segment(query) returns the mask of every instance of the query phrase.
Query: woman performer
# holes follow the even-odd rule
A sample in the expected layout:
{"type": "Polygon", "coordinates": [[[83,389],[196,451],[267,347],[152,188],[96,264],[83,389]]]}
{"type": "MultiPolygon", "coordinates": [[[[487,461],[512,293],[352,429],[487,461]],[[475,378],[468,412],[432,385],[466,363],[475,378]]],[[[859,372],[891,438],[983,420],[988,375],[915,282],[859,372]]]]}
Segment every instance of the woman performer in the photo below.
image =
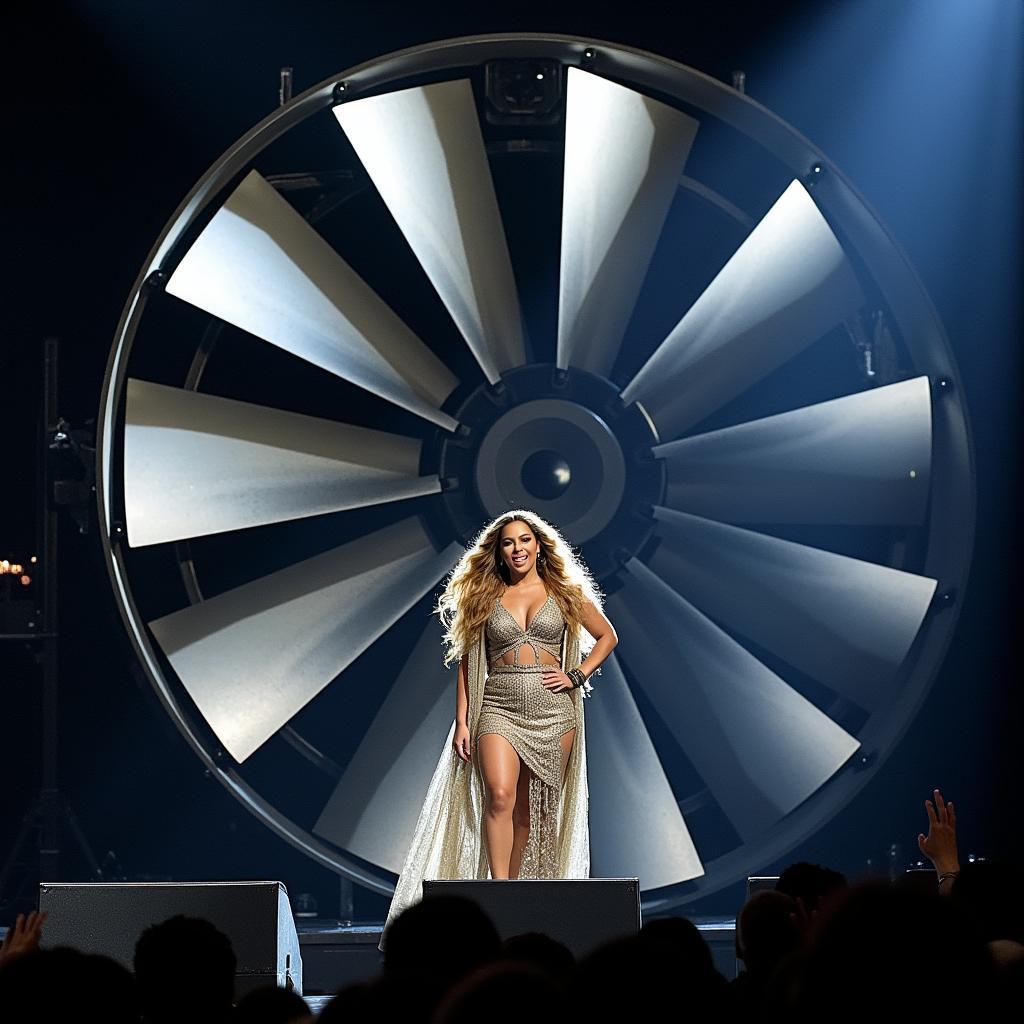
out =
{"type": "Polygon", "coordinates": [[[430,784],[388,915],[381,947],[392,919],[421,897],[423,878],[584,878],[589,876],[589,843],[583,701],[592,689],[589,680],[617,643],[616,632],[601,610],[600,595],[587,570],[556,529],[532,512],[515,509],[487,525],[451,573],[436,610],[445,626],[445,665],[458,660],[455,720],[430,784]]]}

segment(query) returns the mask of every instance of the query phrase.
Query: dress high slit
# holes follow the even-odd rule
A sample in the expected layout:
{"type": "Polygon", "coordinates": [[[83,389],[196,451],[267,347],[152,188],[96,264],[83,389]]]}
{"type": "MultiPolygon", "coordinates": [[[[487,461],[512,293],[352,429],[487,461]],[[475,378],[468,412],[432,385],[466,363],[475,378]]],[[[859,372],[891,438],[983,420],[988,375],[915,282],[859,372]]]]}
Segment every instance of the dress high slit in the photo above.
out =
{"type": "Polygon", "coordinates": [[[557,849],[559,798],[562,784],[560,737],[577,727],[577,712],[569,690],[553,692],[542,685],[542,672],[555,666],[540,662],[541,648],[561,662],[565,622],[556,602],[549,596],[524,629],[497,599],[485,628],[488,667],[476,739],[488,733],[496,733],[508,740],[531,773],[529,788],[529,813],[530,829],[519,872],[519,878],[558,878],[557,849]],[[531,647],[535,658],[531,664],[520,664],[519,655],[522,647],[531,647]],[[510,652],[514,652],[512,665],[499,660],[510,652]]]}

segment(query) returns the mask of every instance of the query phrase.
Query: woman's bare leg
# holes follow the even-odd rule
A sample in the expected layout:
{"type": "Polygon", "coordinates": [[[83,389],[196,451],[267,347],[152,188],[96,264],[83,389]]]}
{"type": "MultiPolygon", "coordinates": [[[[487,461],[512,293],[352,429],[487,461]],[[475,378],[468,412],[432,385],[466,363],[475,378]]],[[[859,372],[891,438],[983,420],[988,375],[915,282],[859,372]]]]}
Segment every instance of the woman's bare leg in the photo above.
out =
{"type": "Polygon", "coordinates": [[[530,830],[529,787],[532,771],[523,763],[520,772],[513,815],[513,839],[509,864],[509,878],[518,878],[524,851],[528,841],[530,830]]]}
{"type": "Polygon", "coordinates": [[[563,786],[565,779],[565,775],[567,766],[571,752],[576,730],[571,729],[560,737],[561,757],[561,775],[563,786]]]}
{"type": "Polygon", "coordinates": [[[477,745],[480,768],[485,788],[485,808],[484,823],[491,876],[495,879],[509,879],[509,864],[513,841],[513,813],[520,771],[520,758],[512,744],[500,734],[488,733],[479,738],[477,745]]]}

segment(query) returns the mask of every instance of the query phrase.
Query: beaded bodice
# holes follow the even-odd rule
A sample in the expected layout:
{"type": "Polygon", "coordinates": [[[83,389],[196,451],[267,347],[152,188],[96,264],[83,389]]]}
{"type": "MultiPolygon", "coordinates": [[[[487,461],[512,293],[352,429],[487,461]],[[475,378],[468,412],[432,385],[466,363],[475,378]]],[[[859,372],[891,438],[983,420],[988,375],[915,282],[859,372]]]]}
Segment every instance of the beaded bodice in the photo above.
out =
{"type": "Polygon", "coordinates": [[[562,639],[565,622],[556,601],[549,595],[523,631],[516,620],[497,598],[486,625],[487,663],[492,664],[511,651],[515,651],[513,664],[519,665],[519,650],[525,644],[533,648],[535,663],[540,663],[540,647],[556,658],[560,660],[562,639]]]}

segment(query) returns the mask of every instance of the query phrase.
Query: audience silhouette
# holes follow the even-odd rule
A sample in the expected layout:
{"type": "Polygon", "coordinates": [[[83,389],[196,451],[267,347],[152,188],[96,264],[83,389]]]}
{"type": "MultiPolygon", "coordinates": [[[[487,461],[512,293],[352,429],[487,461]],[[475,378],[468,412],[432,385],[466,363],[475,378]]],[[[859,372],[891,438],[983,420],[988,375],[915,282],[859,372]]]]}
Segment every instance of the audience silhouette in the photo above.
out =
{"type": "Polygon", "coordinates": [[[229,939],[212,924],[202,919],[178,915],[144,930],[135,946],[134,968],[143,1018],[149,1024],[180,1024],[183,1020],[195,1024],[211,1024],[225,1020],[230,1014],[233,1005],[236,958],[229,939]]]}
{"type": "MultiPolygon", "coordinates": [[[[911,1014],[926,1020],[985,1018],[994,1006],[1018,1004],[1024,992],[1024,900],[1012,865],[977,860],[960,865],[954,807],[937,789],[925,804],[929,831],[918,835],[919,848],[935,867],[935,878],[925,887],[921,873],[896,882],[870,881],[850,886],[841,872],[801,861],[783,870],[774,890],[755,893],[738,913],[734,942],[744,970],[730,983],[716,970],[709,947],[693,923],[680,916],[648,920],[637,934],[609,941],[577,961],[567,947],[542,933],[524,933],[501,942],[494,924],[476,903],[461,897],[434,894],[406,910],[389,928],[381,974],[344,988],[318,1014],[322,1024],[368,1020],[466,1024],[484,1019],[494,1024],[526,1018],[559,1021],[578,1015],[597,1020],[665,1014],[732,1020],[846,1021],[911,1014]]],[[[308,1006],[297,993],[272,987],[251,992],[233,1006],[236,959],[228,938],[206,920],[177,916],[147,929],[137,941],[133,975],[112,960],[66,948],[40,948],[46,915],[20,915],[0,947],[0,1013],[4,1020],[60,1021],[96,1017],[112,1024],[302,1024],[313,1019],[308,1006]]]]}
{"type": "Polygon", "coordinates": [[[37,949],[7,960],[0,968],[0,1021],[60,1024],[75,1020],[98,1020],[108,1024],[138,1024],[139,1007],[135,982],[130,971],[109,958],[64,947],[37,949]]]}
{"type": "Polygon", "coordinates": [[[232,1024],[306,1024],[313,1019],[309,1007],[303,999],[292,990],[271,985],[252,990],[240,999],[236,1005],[232,1017],[232,1024]]]}

